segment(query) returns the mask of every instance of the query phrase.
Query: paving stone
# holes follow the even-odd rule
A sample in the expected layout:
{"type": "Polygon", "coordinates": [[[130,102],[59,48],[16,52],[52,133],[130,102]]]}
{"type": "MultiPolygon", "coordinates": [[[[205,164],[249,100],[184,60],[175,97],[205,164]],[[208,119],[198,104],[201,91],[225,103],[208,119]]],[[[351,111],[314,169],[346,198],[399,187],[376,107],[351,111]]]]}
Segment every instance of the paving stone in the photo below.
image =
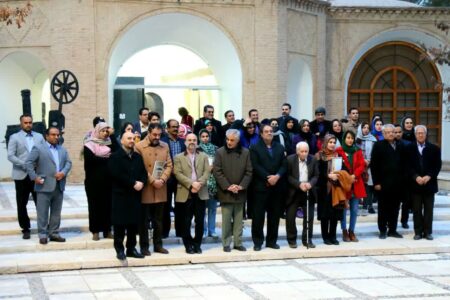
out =
{"type": "Polygon", "coordinates": [[[67,276],[59,276],[43,277],[42,280],[47,293],[51,294],[60,293],[67,293],[79,291],[86,292],[90,290],[89,287],[83,277],[79,275],[71,275],[67,276]]]}
{"type": "Polygon", "coordinates": [[[30,295],[31,293],[28,282],[26,279],[16,278],[7,278],[3,279],[3,277],[0,281],[0,297],[6,297],[18,295],[30,295]]]}
{"type": "Polygon", "coordinates": [[[403,274],[373,263],[362,262],[364,263],[348,263],[344,264],[334,263],[311,265],[308,265],[308,269],[318,272],[326,276],[334,279],[351,278],[362,278],[379,277],[396,276],[400,276],[403,274]]]}
{"type": "Polygon", "coordinates": [[[450,261],[446,261],[449,263],[443,263],[442,261],[438,261],[424,261],[402,262],[389,262],[389,264],[397,268],[402,269],[411,273],[422,276],[443,275],[450,275],[450,261]]]}

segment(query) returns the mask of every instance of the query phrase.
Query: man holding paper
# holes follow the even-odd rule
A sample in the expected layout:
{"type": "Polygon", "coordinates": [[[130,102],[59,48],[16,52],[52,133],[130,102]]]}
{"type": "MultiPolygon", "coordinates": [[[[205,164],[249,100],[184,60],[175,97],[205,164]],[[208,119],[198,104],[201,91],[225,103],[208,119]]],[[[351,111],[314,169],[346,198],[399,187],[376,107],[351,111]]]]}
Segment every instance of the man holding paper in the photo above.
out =
{"type": "Polygon", "coordinates": [[[142,255],[150,256],[149,246],[148,225],[151,217],[154,230],[153,235],[154,252],[165,254],[169,252],[162,246],[162,225],[164,205],[167,198],[167,181],[171,175],[172,167],[172,162],[168,145],[160,140],[162,132],[162,128],[160,124],[149,124],[148,133],[147,137],[135,146],[135,151],[142,156],[146,170],[148,174],[148,180],[142,192],[142,203],[141,218],[139,228],[139,241],[142,255]]]}

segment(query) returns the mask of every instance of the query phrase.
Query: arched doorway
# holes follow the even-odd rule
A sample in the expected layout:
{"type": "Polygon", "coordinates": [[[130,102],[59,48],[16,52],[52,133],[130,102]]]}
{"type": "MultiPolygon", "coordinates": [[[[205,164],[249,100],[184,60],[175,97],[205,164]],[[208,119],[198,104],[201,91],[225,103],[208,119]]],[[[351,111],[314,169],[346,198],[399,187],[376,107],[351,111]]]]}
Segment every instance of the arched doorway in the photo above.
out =
{"type": "Polygon", "coordinates": [[[385,122],[394,123],[400,123],[402,118],[407,115],[413,116],[416,124],[425,124],[428,128],[429,141],[440,144],[441,140],[442,89],[436,84],[442,82],[438,71],[433,63],[423,58],[426,53],[420,48],[410,43],[404,42],[386,42],[371,49],[359,60],[352,71],[348,85],[347,107],[357,107],[360,112],[360,120],[370,120],[374,114],[381,114],[385,122]]]}
{"type": "MultiPolygon", "coordinates": [[[[0,134],[4,137],[7,125],[19,124],[19,118],[23,111],[21,94],[21,90],[28,89],[31,91],[31,107],[34,121],[41,121],[50,106],[50,97],[49,78],[46,69],[39,58],[27,52],[21,51],[15,51],[0,59],[0,107],[3,107],[0,111],[0,134]],[[42,107],[46,106],[46,112],[42,107]]],[[[0,178],[9,178],[11,175],[12,164],[7,160],[6,144],[2,144],[5,146],[0,147],[0,178]]]]}
{"type": "Polygon", "coordinates": [[[313,87],[312,74],[309,65],[302,58],[295,58],[290,63],[288,69],[287,98],[292,106],[292,116],[301,119],[305,119],[309,120],[313,119],[313,87]]]}
{"type": "Polygon", "coordinates": [[[215,118],[223,120],[223,112],[231,107],[237,115],[242,115],[242,75],[241,66],[238,54],[231,40],[222,29],[206,19],[186,13],[163,13],[158,15],[151,16],[130,27],[116,43],[112,51],[108,72],[110,117],[113,117],[113,97],[118,71],[127,60],[139,51],[161,45],[176,45],[188,49],[203,59],[208,65],[217,80],[220,101],[215,106],[215,118]]]}

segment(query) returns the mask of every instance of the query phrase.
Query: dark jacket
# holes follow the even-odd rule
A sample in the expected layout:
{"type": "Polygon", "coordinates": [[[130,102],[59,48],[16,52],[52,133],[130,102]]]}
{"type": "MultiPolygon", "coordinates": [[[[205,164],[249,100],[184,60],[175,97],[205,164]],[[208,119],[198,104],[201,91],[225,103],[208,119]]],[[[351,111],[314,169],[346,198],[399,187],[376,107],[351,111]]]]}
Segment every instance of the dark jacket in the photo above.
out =
{"type": "Polygon", "coordinates": [[[425,143],[425,146],[421,155],[418,149],[417,142],[408,144],[407,149],[408,160],[407,163],[407,173],[413,193],[429,193],[433,194],[438,192],[437,177],[441,169],[442,163],[441,156],[441,152],[438,146],[428,142],[425,143]],[[415,181],[418,176],[422,177],[427,175],[431,177],[427,184],[423,185],[420,185],[415,181]]]}
{"type": "Polygon", "coordinates": [[[142,158],[138,153],[132,152],[131,158],[121,147],[117,151],[112,154],[108,163],[108,166],[111,178],[112,190],[112,225],[121,225],[138,224],[141,205],[141,191],[137,192],[134,188],[135,182],[138,181],[145,183],[147,182],[147,175],[142,158]]]}
{"type": "MultiPolygon", "coordinates": [[[[288,171],[287,175],[288,177],[288,196],[286,199],[286,205],[292,202],[298,194],[303,192],[299,187],[300,183],[299,178],[299,160],[297,154],[292,154],[287,157],[288,171]]],[[[319,170],[317,161],[312,155],[308,155],[306,163],[308,170],[308,182],[311,184],[312,188],[309,193],[310,200],[315,201],[316,197],[316,184],[318,180],[319,176],[319,170]]]]}
{"type": "Polygon", "coordinates": [[[311,132],[315,135],[318,131],[320,133],[319,136],[319,137],[323,138],[327,132],[328,133],[332,129],[332,125],[331,121],[327,120],[324,120],[323,123],[324,125],[322,131],[319,131],[319,123],[315,120],[314,120],[310,122],[310,128],[311,132]]]}
{"type": "Polygon", "coordinates": [[[267,147],[262,139],[260,139],[257,144],[250,146],[250,154],[253,170],[253,182],[255,191],[267,191],[271,189],[280,189],[283,193],[285,186],[285,181],[283,177],[286,175],[287,169],[287,161],[284,152],[284,147],[276,142],[272,142],[272,156],[268,151],[267,147]],[[268,186],[267,176],[279,174],[280,178],[275,186],[268,186]]]}
{"type": "Polygon", "coordinates": [[[398,191],[401,185],[402,179],[405,175],[404,166],[404,162],[401,154],[405,152],[402,144],[397,143],[395,151],[388,141],[383,140],[375,143],[373,147],[370,165],[371,172],[373,181],[373,185],[381,185],[381,192],[393,192],[398,191]]]}
{"type": "Polygon", "coordinates": [[[252,168],[249,150],[238,145],[238,149],[230,150],[225,146],[217,149],[214,161],[213,173],[218,186],[218,198],[221,203],[244,203],[247,198],[247,189],[251,181],[252,175],[252,168]],[[244,189],[235,194],[227,190],[233,183],[243,187],[244,189]]]}

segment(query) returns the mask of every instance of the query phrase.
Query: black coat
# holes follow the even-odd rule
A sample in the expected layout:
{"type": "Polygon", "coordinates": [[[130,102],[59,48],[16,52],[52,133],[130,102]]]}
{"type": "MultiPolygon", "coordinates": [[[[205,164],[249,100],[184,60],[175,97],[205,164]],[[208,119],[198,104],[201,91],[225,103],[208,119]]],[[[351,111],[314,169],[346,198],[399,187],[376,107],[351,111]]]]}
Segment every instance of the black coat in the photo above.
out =
{"type": "MultiPolygon", "coordinates": [[[[321,131],[319,136],[322,138],[329,132],[330,132],[332,128],[332,124],[331,121],[327,120],[324,120],[323,122],[324,126],[322,131],[321,131]]],[[[314,120],[310,122],[310,131],[315,135],[318,131],[319,133],[319,125],[317,121],[315,120],[314,120]]]]}
{"type": "MultiPolygon", "coordinates": [[[[299,187],[300,183],[299,178],[299,160],[297,154],[292,154],[287,157],[288,167],[288,184],[289,186],[288,191],[288,195],[286,203],[287,205],[292,202],[298,193],[302,192],[299,187]]],[[[310,201],[315,201],[316,197],[316,186],[319,176],[319,172],[318,163],[316,159],[312,155],[308,155],[306,163],[308,170],[308,182],[311,184],[312,188],[309,193],[310,201]]]]}
{"type": "Polygon", "coordinates": [[[142,158],[138,153],[132,152],[131,158],[122,148],[120,148],[111,155],[108,165],[111,178],[112,190],[112,225],[121,225],[138,224],[141,205],[141,191],[135,191],[134,186],[136,181],[147,182],[147,175],[142,158]]]}
{"type": "Polygon", "coordinates": [[[441,156],[441,152],[438,146],[428,142],[426,142],[421,156],[416,142],[408,144],[407,149],[408,160],[407,165],[407,173],[413,193],[429,193],[433,194],[439,191],[438,190],[437,177],[441,169],[442,163],[441,156]],[[427,175],[431,177],[427,184],[423,185],[420,185],[415,181],[418,176],[422,177],[427,175]]]}
{"type": "Polygon", "coordinates": [[[287,161],[284,152],[285,150],[283,146],[276,142],[272,142],[272,156],[268,151],[267,147],[262,139],[260,139],[257,144],[252,145],[250,148],[250,154],[253,170],[253,178],[254,190],[263,192],[272,189],[278,189],[282,192],[284,192],[286,185],[285,177],[287,170],[287,161]],[[275,186],[268,186],[267,180],[267,176],[279,174],[280,178],[275,186]]]}
{"type": "Polygon", "coordinates": [[[370,166],[373,181],[373,185],[381,185],[381,192],[398,192],[402,184],[403,179],[406,174],[404,167],[404,156],[401,155],[405,153],[404,144],[400,143],[397,143],[395,151],[387,140],[383,140],[375,143],[372,150],[370,166]]]}

